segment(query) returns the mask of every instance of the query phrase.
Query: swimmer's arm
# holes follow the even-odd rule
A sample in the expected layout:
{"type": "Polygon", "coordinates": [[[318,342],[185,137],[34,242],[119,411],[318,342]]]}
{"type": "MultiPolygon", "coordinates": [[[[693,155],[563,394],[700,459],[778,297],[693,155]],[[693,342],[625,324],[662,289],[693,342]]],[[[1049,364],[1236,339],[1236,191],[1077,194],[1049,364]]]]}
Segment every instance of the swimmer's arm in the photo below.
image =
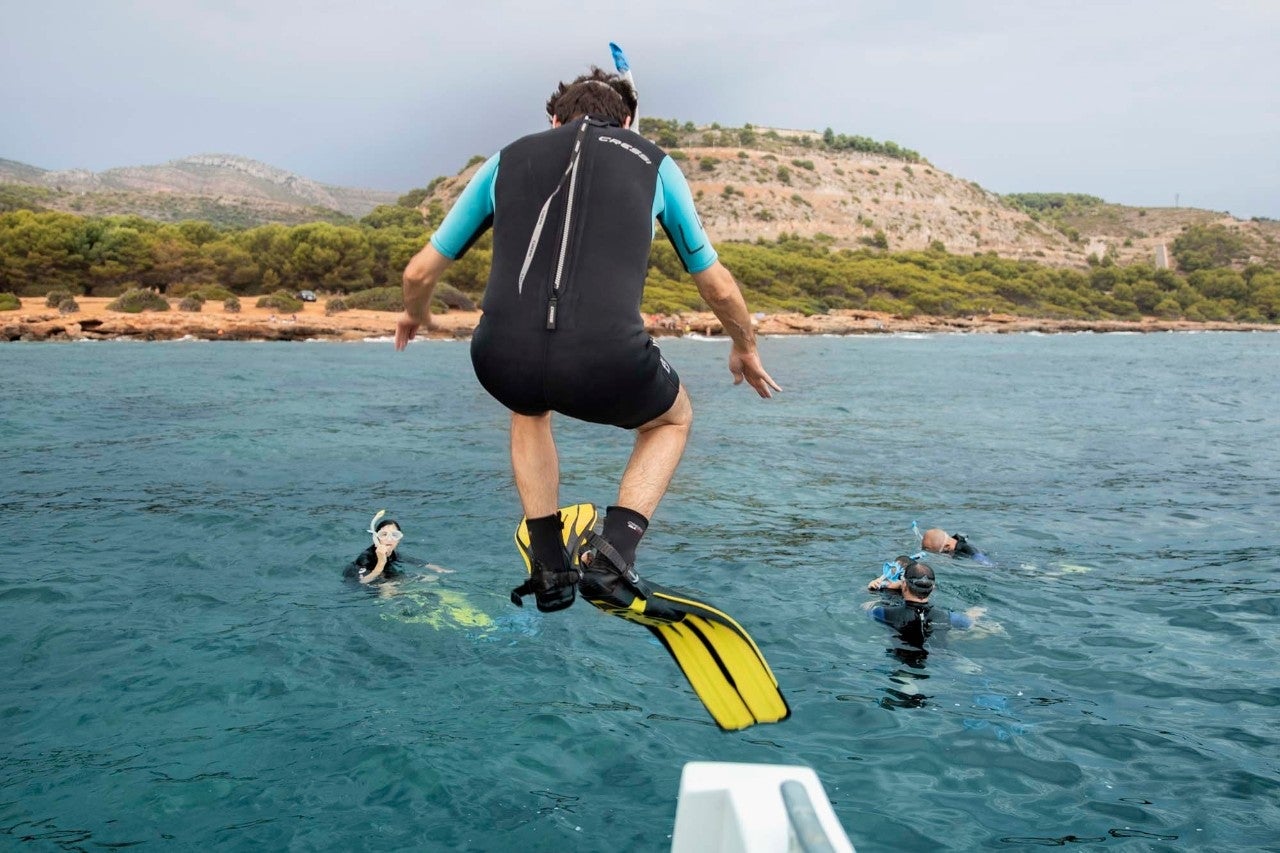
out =
{"type": "Polygon", "coordinates": [[[692,275],[701,296],[719,320],[733,343],[729,359],[730,370],[736,384],[746,381],[763,398],[771,397],[773,391],[782,391],[780,387],[764,369],[757,350],[755,334],[749,313],[739,285],[728,270],[717,260],[705,269],[692,275]]]}
{"type": "Polygon", "coordinates": [[[747,307],[739,285],[726,267],[717,260],[705,269],[692,274],[693,278],[701,296],[718,318],[737,349],[743,351],[754,350],[756,346],[755,334],[747,307]]]}
{"type": "Polygon", "coordinates": [[[375,567],[368,573],[359,578],[360,584],[367,584],[372,582],[382,575],[387,565],[388,551],[385,546],[379,544],[376,549],[377,557],[377,561],[375,567]]]}
{"type": "Polygon", "coordinates": [[[874,619],[879,622],[884,623],[884,606],[875,601],[870,601],[863,604],[862,607],[869,617],[874,619]]]}
{"type": "Polygon", "coordinates": [[[869,582],[867,586],[869,591],[881,591],[901,593],[903,586],[902,580],[892,581],[887,581],[883,575],[878,575],[869,582]]]}
{"type": "Polygon", "coordinates": [[[413,337],[421,326],[432,327],[430,315],[430,302],[435,285],[452,261],[429,243],[409,261],[402,278],[403,290],[404,313],[398,318],[395,339],[396,350],[402,350],[413,337]]]}
{"type": "Polygon", "coordinates": [[[973,627],[986,612],[986,608],[982,607],[972,607],[967,609],[962,613],[952,612],[950,615],[952,626],[960,629],[967,629],[973,627]]]}

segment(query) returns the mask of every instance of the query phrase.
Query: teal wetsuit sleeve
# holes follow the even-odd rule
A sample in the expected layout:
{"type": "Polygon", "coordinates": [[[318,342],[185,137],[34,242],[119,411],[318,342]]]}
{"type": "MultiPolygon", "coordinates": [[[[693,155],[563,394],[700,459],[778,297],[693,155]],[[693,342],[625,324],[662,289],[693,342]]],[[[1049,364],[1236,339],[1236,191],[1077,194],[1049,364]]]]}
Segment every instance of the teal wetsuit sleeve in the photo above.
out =
{"type": "Polygon", "coordinates": [[[474,175],[439,227],[430,238],[431,245],[444,256],[453,260],[459,258],[492,223],[495,206],[495,189],[500,153],[489,158],[474,175]]]}
{"type": "Polygon", "coordinates": [[[697,215],[690,189],[684,176],[671,156],[666,156],[659,165],[654,205],[654,215],[658,219],[686,269],[690,274],[701,272],[712,266],[717,259],[717,254],[710,242],[697,215]]]}

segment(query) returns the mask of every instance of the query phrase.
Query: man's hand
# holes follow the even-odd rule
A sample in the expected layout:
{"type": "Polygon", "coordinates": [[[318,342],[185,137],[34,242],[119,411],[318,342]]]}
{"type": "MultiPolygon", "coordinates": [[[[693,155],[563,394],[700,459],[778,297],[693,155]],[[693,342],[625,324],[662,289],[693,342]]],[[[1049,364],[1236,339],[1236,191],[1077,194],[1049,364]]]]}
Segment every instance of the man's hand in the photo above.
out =
{"type": "Polygon", "coordinates": [[[431,327],[429,319],[424,323],[417,321],[406,312],[397,319],[395,337],[395,347],[397,351],[403,350],[416,335],[420,327],[425,325],[429,331],[431,327]]]}
{"type": "Polygon", "coordinates": [[[729,368],[735,385],[741,384],[744,380],[756,390],[761,398],[770,398],[773,391],[782,391],[781,387],[774,381],[764,369],[757,351],[753,348],[746,352],[739,352],[738,348],[734,345],[729,357],[729,368]]]}

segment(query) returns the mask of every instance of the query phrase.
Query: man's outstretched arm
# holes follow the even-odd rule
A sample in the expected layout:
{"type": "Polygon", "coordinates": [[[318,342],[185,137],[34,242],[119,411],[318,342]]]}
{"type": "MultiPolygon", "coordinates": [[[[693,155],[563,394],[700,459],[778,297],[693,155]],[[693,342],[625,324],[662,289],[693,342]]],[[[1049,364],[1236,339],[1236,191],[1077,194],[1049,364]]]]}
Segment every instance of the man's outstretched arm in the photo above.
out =
{"type": "Polygon", "coordinates": [[[755,334],[747,307],[739,286],[727,269],[717,260],[704,270],[691,274],[701,296],[714,313],[733,342],[730,358],[730,370],[736,385],[746,380],[762,398],[772,397],[772,391],[782,391],[781,387],[764,370],[757,350],[755,334]]]}
{"type": "Polygon", "coordinates": [[[415,335],[421,325],[431,329],[430,302],[435,285],[452,261],[429,243],[410,260],[403,274],[403,295],[405,311],[398,319],[395,337],[395,348],[401,351],[415,335]]]}

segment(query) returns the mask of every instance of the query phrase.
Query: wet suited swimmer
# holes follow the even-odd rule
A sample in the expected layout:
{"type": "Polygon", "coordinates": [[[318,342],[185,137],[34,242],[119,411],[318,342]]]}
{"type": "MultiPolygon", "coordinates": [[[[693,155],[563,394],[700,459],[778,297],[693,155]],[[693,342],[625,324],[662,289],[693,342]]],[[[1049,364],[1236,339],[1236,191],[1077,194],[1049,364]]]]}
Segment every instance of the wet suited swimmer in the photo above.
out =
{"type": "Polygon", "coordinates": [[[746,305],[736,281],[719,260],[699,221],[687,183],[673,160],[655,145],[629,130],[637,105],[635,91],[625,79],[596,69],[556,88],[545,105],[551,128],[513,141],[481,166],[426,246],[409,263],[404,274],[404,313],[397,322],[395,346],[402,350],[423,326],[430,328],[429,302],[440,275],[490,227],[493,231],[493,260],[483,302],[483,316],[470,343],[473,366],[482,386],[511,412],[511,459],[525,517],[531,555],[529,582],[517,592],[534,593],[539,610],[555,611],[572,605],[581,573],[564,547],[559,506],[559,463],[552,427],[552,413],[635,431],[635,445],[600,536],[593,535],[588,583],[599,593],[617,579],[636,590],[635,552],[683,454],[693,417],[690,400],[675,371],[646,332],[640,308],[656,219],[732,342],[728,363],[735,384],[745,381],[764,399],[780,388],[763,368],[746,305]]]}
{"type": "Polygon", "coordinates": [[[929,600],[936,588],[936,577],[933,569],[927,563],[911,560],[902,570],[900,591],[902,595],[901,603],[868,603],[868,615],[880,622],[894,628],[904,642],[919,646],[936,631],[971,628],[985,612],[985,608],[975,607],[962,612],[956,612],[935,606],[929,600]]]}
{"type": "Polygon", "coordinates": [[[921,537],[921,546],[925,551],[957,557],[964,557],[972,559],[982,565],[987,566],[993,565],[992,560],[970,543],[965,535],[961,533],[950,535],[940,528],[933,528],[925,531],[921,537]]]}
{"type": "Polygon", "coordinates": [[[404,535],[395,519],[385,517],[385,511],[381,511],[373,517],[367,532],[372,535],[372,543],[348,565],[344,571],[344,578],[355,580],[364,585],[384,582],[400,578],[403,574],[399,565],[402,560],[397,553],[397,548],[404,535]]]}

